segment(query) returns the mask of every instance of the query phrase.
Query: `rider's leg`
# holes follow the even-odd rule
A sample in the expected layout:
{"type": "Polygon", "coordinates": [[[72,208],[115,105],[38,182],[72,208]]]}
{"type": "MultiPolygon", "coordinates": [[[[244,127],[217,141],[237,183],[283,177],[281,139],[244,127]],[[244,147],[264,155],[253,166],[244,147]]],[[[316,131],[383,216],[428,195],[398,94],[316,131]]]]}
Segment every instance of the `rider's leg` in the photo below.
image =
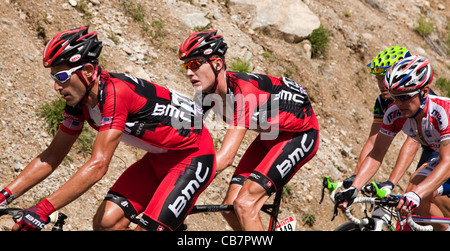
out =
{"type": "MultiPolygon", "coordinates": [[[[247,149],[245,153],[242,157],[234,173],[232,178],[225,198],[222,204],[233,205],[234,201],[239,193],[242,187],[251,173],[267,155],[267,150],[264,145],[261,141],[259,135],[247,149]]],[[[241,226],[235,212],[231,211],[232,212],[223,212],[222,214],[226,221],[231,226],[233,230],[238,231],[242,230],[241,226]]]]}
{"type": "Polygon", "coordinates": [[[187,155],[179,157],[181,151],[173,151],[162,156],[157,156],[154,161],[160,163],[160,169],[167,168],[167,173],[163,178],[143,213],[139,226],[149,231],[176,230],[183,222],[194,205],[198,197],[207,187],[212,181],[216,173],[214,149],[211,143],[211,147],[205,150],[195,150],[186,150],[187,155]],[[174,163],[169,164],[171,159],[174,163]]]}
{"type": "Polygon", "coordinates": [[[105,199],[99,207],[94,217],[93,222],[93,230],[101,231],[102,230],[128,230],[130,221],[125,215],[124,211],[118,205],[111,201],[106,201],[105,199]]]}
{"type": "MultiPolygon", "coordinates": [[[[242,185],[238,184],[230,184],[230,185],[225,198],[223,202],[224,205],[233,205],[234,201],[242,187],[242,185]]],[[[230,226],[234,231],[241,231],[242,229],[236,214],[234,211],[225,211],[227,212],[222,212],[222,214],[225,219],[230,226]]]]}
{"type": "Polygon", "coordinates": [[[265,189],[259,184],[251,180],[247,180],[243,186],[233,204],[238,218],[243,230],[248,231],[263,231],[264,229],[259,214],[260,210],[269,197],[265,189]]]}
{"type": "Polygon", "coordinates": [[[257,163],[257,167],[250,173],[241,172],[247,178],[233,204],[239,220],[244,230],[263,230],[259,215],[259,211],[265,202],[277,189],[281,189],[303,165],[309,161],[315,154],[318,148],[318,131],[312,129],[305,132],[299,132],[295,133],[287,132],[282,132],[276,140],[262,140],[258,137],[247,150],[236,171],[241,167],[252,166],[251,164],[257,163]],[[259,157],[252,160],[253,159],[247,157],[254,155],[259,157]],[[254,151],[258,149],[264,149],[264,151],[254,151]],[[249,163],[248,165],[242,163],[249,163]]]}
{"type": "Polygon", "coordinates": [[[444,215],[446,217],[450,217],[450,198],[447,196],[438,196],[433,199],[433,203],[439,208],[444,215]]]}
{"type": "MultiPolygon", "coordinates": [[[[425,198],[421,198],[420,205],[417,209],[414,210],[414,214],[428,216],[444,217],[444,215],[440,209],[432,202],[434,195],[435,197],[436,191],[433,195],[425,198]]],[[[414,175],[411,179],[406,192],[410,191],[418,184],[426,178],[426,176],[418,175],[414,175]]],[[[450,225],[446,224],[432,224],[435,231],[444,231],[448,229],[450,225]]]]}
{"type": "Polygon", "coordinates": [[[126,169],[124,173],[119,178],[108,193],[105,199],[99,207],[93,221],[93,226],[94,230],[110,230],[127,229],[132,218],[137,216],[144,208],[147,205],[159,182],[156,178],[149,163],[150,154],[147,153],[144,157],[126,169]]]}
{"type": "Polygon", "coordinates": [[[450,179],[443,184],[438,188],[438,194],[437,196],[433,198],[433,202],[436,206],[440,207],[439,208],[445,216],[446,217],[450,217],[450,198],[448,197],[450,194],[450,179]]]}

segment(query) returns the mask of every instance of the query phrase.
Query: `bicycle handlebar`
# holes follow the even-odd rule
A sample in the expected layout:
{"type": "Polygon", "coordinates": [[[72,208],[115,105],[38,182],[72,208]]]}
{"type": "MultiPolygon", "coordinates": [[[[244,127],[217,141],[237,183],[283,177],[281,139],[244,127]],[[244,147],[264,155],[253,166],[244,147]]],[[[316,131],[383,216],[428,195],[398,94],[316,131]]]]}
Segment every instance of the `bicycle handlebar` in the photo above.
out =
{"type": "MultiPolygon", "coordinates": [[[[383,206],[387,206],[392,207],[397,205],[399,201],[399,197],[386,197],[379,199],[381,198],[361,197],[357,197],[353,202],[353,204],[360,203],[366,203],[374,205],[383,206]]],[[[410,215],[406,217],[406,221],[409,226],[414,230],[419,231],[433,231],[433,226],[429,225],[427,226],[423,226],[418,224],[413,220],[411,215],[410,215]]],[[[365,218],[361,219],[359,219],[353,216],[351,212],[350,208],[347,208],[345,212],[346,217],[352,222],[358,225],[365,225],[369,224],[369,220],[365,218]]]]}
{"type": "MultiPolygon", "coordinates": [[[[379,189],[376,183],[373,182],[363,187],[362,192],[369,196],[378,196],[376,197],[356,197],[353,203],[368,203],[374,205],[393,207],[398,206],[399,198],[394,196],[386,197],[390,191],[386,192],[379,189]]],[[[332,221],[337,214],[337,204],[335,199],[335,195],[338,190],[343,187],[343,182],[331,182],[329,176],[325,176],[323,179],[322,188],[322,195],[319,204],[323,201],[324,194],[325,188],[329,191],[329,196],[331,200],[335,205],[332,221]]],[[[407,224],[413,229],[417,231],[432,231],[434,227],[430,226],[423,226],[416,223],[410,215],[406,219],[407,224]]],[[[354,217],[351,212],[349,207],[345,212],[346,217],[355,224],[360,225],[365,225],[369,224],[369,220],[365,218],[361,219],[354,217]]]]}
{"type": "MultiPolygon", "coordinates": [[[[53,225],[51,232],[52,231],[63,231],[63,227],[65,223],[65,218],[66,220],[68,216],[63,213],[56,211],[49,215],[49,222],[47,223],[52,223],[53,225]]],[[[0,209],[0,217],[4,215],[9,215],[14,217],[21,209],[19,208],[4,208],[0,209]]]]}

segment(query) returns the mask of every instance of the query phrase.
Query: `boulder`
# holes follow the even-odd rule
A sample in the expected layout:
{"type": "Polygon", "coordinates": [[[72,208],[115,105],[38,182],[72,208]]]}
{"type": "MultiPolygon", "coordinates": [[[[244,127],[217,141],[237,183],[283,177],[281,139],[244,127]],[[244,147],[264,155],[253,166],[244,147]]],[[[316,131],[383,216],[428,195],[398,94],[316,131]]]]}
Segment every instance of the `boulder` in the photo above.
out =
{"type": "Polygon", "coordinates": [[[256,6],[256,11],[251,28],[255,30],[260,30],[264,33],[274,37],[282,38],[288,42],[293,43],[297,43],[305,39],[311,34],[313,30],[319,28],[320,24],[319,18],[309,9],[307,5],[300,1],[296,0],[281,0],[277,1],[269,0],[232,0],[230,1],[236,4],[247,4],[256,6]]]}

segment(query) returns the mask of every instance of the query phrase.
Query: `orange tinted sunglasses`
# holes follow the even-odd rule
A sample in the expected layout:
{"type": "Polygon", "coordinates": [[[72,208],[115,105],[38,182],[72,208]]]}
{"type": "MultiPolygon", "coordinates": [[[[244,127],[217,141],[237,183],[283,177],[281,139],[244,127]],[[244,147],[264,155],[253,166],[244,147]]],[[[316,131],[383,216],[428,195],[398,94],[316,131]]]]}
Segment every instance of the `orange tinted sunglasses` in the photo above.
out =
{"type": "Polygon", "coordinates": [[[202,64],[207,62],[211,60],[220,59],[217,57],[213,58],[206,59],[204,58],[193,59],[185,63],[183,63],[183,66],[186,71],[189,69],[193,70],[197,70],[202,64]]]}
{"type": "Polygon", "coordinates": [[[186,71],[189,69],[194,70],[198,69],[203,63],[207,62],[207,60],[203,58],[199,58],[197,59],[193,59],[185,63],[183,63],[183,66],[186,71]]]}

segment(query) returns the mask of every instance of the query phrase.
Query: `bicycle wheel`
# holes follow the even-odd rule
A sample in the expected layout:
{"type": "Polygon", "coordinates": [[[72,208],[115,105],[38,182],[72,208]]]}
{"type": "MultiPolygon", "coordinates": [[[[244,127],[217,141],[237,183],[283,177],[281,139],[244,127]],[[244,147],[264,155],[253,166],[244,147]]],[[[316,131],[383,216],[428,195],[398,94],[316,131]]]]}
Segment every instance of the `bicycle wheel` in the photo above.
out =
{"type": "Polygon", "coordinates": [[[352,222],[346,222],[337,227],[334,231],[361,231],[360,227],[356,224],[352,222]]]}

